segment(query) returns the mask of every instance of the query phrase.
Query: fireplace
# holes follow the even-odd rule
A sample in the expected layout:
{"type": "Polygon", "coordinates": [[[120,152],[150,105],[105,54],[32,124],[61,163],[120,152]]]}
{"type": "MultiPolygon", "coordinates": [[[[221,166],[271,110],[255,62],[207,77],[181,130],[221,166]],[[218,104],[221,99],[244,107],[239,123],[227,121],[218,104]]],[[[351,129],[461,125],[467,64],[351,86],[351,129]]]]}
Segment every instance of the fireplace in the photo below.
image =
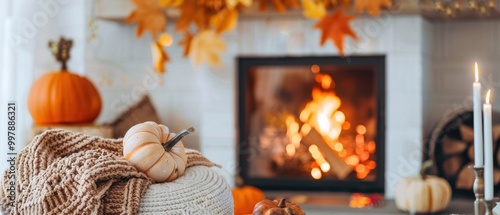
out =
{"type": "Polygon", "coordinates": [[[366,192],[384,192],[384,186],[385,78],[385,56],[356,56],[347,58],[333,57],[238,57],[239,162],[241,167],[239,173],[245,184],[254,186],[267,190],[316,190],[366,192]]]}

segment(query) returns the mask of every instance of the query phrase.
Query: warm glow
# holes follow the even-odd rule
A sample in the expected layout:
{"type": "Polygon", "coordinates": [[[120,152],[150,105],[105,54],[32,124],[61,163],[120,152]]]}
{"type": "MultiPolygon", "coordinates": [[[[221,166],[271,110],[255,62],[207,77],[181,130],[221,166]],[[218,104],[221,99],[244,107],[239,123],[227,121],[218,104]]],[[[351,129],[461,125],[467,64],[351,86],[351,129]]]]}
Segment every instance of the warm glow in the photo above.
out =
{"type": "Polygon", "coordinates": [[[306,108],[307,109],[305,109],[301,112],[299,117],[300,121],[305,122],[308,120],[311,114],[310,110],[306,108]]]}
{"type": "Polygon", "coordinates": [[[356,174],[357,178],[362,179],[366,178],[368,174],[363,172],[364,173],[358,173],[356,174]]]}
{"type": "Polygon", "coordinates": [[[332,81],[333,81],[331,77],[327,75],[323,76],[323,77],[321,81],[321,85],[323,89],[329,89],[331,87],[332,81]]]}
{"type": "Polygon", "coordinates": [[[363,135],[366,133],[366,127],[362,125],[358,125],[356,128],[357,133],[363,135]]]}
{"type": "Polygon", "coordinates": [[[478,67],[478,65],[476,61],[475,63],[475,82],[479,82],[478,67]]]}
{"type": "Polygon", "coordinates": [[[374,141],[370,141],[366,146],[366,150],[370,153],[374,153],[376,149],[376,145],[374,141]]]}
{"type": "MultiPolygon", "coordinates": [[[[345,115],[337,109],[342,105],[340,100],[333,92],[324,90],[315,86],[312,91],[312,101],[306,104],[305,108],[300,113],[299,118],[301,122],[311,125],[308,129],[315,128],[323,137],[329,137],[328,141],[334,141],[338,138],[342,130],[342,126],[345,120],[345,115]]],[[[322,88],[331,88],[333,85],[333,81],[331,77],[327,75],[319,74],[316,75],[316,79],[322,86],[322,88]]],[[[302,135],[305,134],[301,131],[302,135]]]]}
{"type": "MultiPolygon", "coordinates": [[[[319,150],[319,149],[316,145],[312,145],[309,147],[309,151],[311,155],[315,160],[315,162],[321,166],[322,166],[327,162],[319,150]]],[[[325,168],[327,167],[322,167],[325,168]]]]}
{"type": "Polygon", "coordinates": [[[314,179],[318,180],[322,178],[322,174],[320,170],[321,169],[315,168],[314,167],[311,171],[311,175],[314,179]]]}
{"type": "Polygon", "coordinates": [[[337,139],[340,134],[340,130],[338,130],[335,128],[333,128],[333,130],[332,128],[328,134],[328,136],[332,139],[337,139]]]}
{"type": "Polygon", "coordinates": [[[294,156],[295,154],[295,146],[291,144],[287,144],[286,149],[287,154],[290,156],[294,156]]]}
{"type": "Polygon", "coordinates": [[[361,153],[360,158],[361,161],[363,162],[369,159],[370,157],[370,153],[366,151],[362,152],[364,153],[361,153]]]}
{"type": "Polygon", "coordinates": [[[319,83],[321,83],[323,75],[319,74],[317,76],[316,74],[315,80],[319,83]]]}
{"type": "Polygon", "coordinates": [[[320,69],[318,65],[312,65],[311,70],[315,75],[316,84],[313,88],[311,94],[312,100],[308,102],[300,112],[299,116],[289,115],[285,118],[286,123],[287,135],[289,141],[285,149],[287,155],[297,157],[299,156],[301,142],[313,129],[319,133],[326,143],[310,143],[308,150],[313,160],[310,162],[311,166],[311,176],[318,180],[330,172],[335,172],[335,167],[324,158],[326,157],[331,158],[329,152],[322,152],[318,146],[325,147],[322,145],[314,145],[317,144],[327,144],[328,148],[337,154],[340,159],[352,168],[353,172],[358,179],[365,179],[375,167],[376,163],[372,159],[372,154],[375,153],[375,142],[370,140],[370,136],[365,136],[368,131],[366,125],[354,124],[346,121],[347,117],[344,112],[340,111],[341,101],[332,89],[335,87],[335,83],[331,76],[324,74],[319,74],[320,69]],[[347,132],[346,137],[343,136],[342,143],[340,137],[342,132],[348,130],[354,132],[347,132]]]}
{"type": "Polygon", "coordinates": [[[486,95],[486,103],[489,104],[490,104],[490,102],[491,90],[488,90],[487,94],[486,95]]]}
{"type": "MultiPolygon", "coordinates": [[[[289,115],[286,119],[287,131],[287,136],[291,144],[296,148],[300,147],[300,143],[302,139],[302,135],[299,132],[299,125],[296,121],[296,119],[293,115],[289,115]]],[[[293,152],[291,151],[292,150],[287,148],[287,154],[290,154],[288,155],[293,156],[294,153],[295,155],[295,148],[293,152]]],[[[289,145],[286,146],[289,147],[289,145]]]]}
{"type": "Polygon", "coordinates": [[[355,149],[356,154],[361,155],[364,151],[364,147],[362,146],[357,146],[355,149]]]}
{"type": "Polygon", "coordinates": [[[364,145],[365,139],[364,141],[364,136],[360,134],[358,134],[355,139],[356,143],[357,146],[364,145]]]}
{"type": "Polygon", "coordinates": [[[171,46],[173,42],[173,37],[171,35],[167,33],[163,33],[160,37],[159,39],[159,43],[164,46],[171,46]]]}
{"type": "Polygon", "coordinates": [[[367,168],[370,169],[375,169],[376,165],[376,162],[374,161],[369,161],[367,164],[367,168]]]}
{"type": "Polygon", "coordinates": [[[298,133],[299,129],[299,126],[297,122],[292,122],[294,123],[291,123],[289,128],[289,132],[294,133],[298,133]]]}
{"type": "Polygon", "coordinates": [[[287,127],[288,127],[293,123],[295,122],[295,117],[293,115],[289,115],[288,117],[287,115],[286,122],[287,127]]]}
{"type": "Polygon", "coordinates": [[[340,111],[336,111],[334,115],[335,120],[342,123],[345,122],[345,117],[344,113],[340,111]]]}
{"type": "Polygon", "coordinates": [[[310,131],[311,130],[311,126],[308,124],[304,124],[301,129],[301,134],[302,136],[306,136],[310,131]]]}
{"type": "Polygon", "coordinates": [[[312,155],[313,154],[317,151],[319,151],[317,146],[316,145],[312,145],[309,147],[309,151],[312,155]]]}
{"type": "Polygon", "coordinates": [[[345,161],[348,165],[355,166],[358,164],[359,164],[359,159],[356,155],[352,155],[348,157],[345,161]]]}
{"type": "Polygon", "coordinates": [[[296,133],[297,134],[293,134],[291,140],[292,143],[297,149],[300,145],[300,143],[302,139],[302,136],[300,134],[296,133]]]}
{"type": "Polygon", "coordinates": [[[326,173],[326,172],[330,171],[330,164],[326,162],[324,163],[322,163],[320,167],[322,171],[326,173]]]}
{"type": "Polygon", "coordinates": [[[347,151],[345,149],[343,150],[342,150],[338,153],[340,157],[345,157],[347,155],[347,151]]]}
{"type": "Polygon", "coordinates": [[[311,66],[311,71],[314,73],[319,73],[320,71],[320,67],[317,65],[315,64],[311,66]]]}
{"type": "Polygon", "coordinates": [[[356,172],[361,173],[365,172],[366,168],[365,165],[361,164],[358,164],[355,169],[356,172]]]}
{"type": "Polygon", "coordinates": [[[350,122],[346,121],[347,122],[344,122],[342,126],[343,130],[349,130],[351,126],[350,122]]]}
{"type": "Polygon", "coordinates": [[[354,193],[356,194],[352,194],[351,199],[349,203],[349,206],[352,208],[364,208],[372,206],[376,204],[376,200],[373,199],[369,197],[362,195],[364,194],[360,194],[354,193]]]}
{"type": "Polygon", "coordinates": [[[330,122],[327,115],[323,113],[317,115],[317,124],[319,128],[319,131],[323,134],[328,133],[330,129],[330,122]]]}
{"type": "Polygon", "coordinates": [[[339,151],[343,150],[343,146],[342,143],[338,142],[334,145],[334,150],[338,152],[341,152],[339,151]]]}

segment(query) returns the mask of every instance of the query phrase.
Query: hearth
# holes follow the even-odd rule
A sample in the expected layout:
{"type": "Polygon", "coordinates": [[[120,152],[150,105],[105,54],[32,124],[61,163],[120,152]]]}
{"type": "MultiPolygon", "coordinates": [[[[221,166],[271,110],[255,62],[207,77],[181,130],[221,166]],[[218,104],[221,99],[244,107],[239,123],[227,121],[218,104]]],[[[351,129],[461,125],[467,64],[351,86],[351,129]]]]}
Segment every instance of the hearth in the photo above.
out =
{"type": "Polygon", "coordinates": [[[239,148],[240,174],[245,184],[256,186],[266,190],[318,190],[341,191],[384,192],[384,188],[385,84],[385,56],[357,56],[348,58],[334,57],[238,57],[238,74],[239,148]]]}

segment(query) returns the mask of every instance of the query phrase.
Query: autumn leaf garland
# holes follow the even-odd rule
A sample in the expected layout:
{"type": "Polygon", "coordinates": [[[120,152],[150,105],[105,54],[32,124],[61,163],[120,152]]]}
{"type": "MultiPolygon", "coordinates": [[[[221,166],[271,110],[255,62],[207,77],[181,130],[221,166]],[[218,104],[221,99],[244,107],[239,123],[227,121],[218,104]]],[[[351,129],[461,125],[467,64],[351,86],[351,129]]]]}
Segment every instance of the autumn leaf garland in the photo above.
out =
{"type": "MultiPolygon", "coordinates": [[[[137,23],[136,36],[142,37],[146,32],[150,32],[153,40],[152,45],[153,64],[156,71],[161,74],[165,73],[165,64],[169,59],[164,47],[170,46],[173,41],[172,35],[166,32],[166,26],[167,20],[166,9],[175,8],[180,11],[180,15],[176,22],[175,31],[181,32],[183,36],[177,44],[184,47],[183,56],[188,56],[193,64],[197,67],[204,63],[215,65],[220,64],[220,56],[226,48],[221,34],[234,29],[242,9],[252,6],[254,0],[131,0],[136,7],[125,20],[130,23],[137,23]]],[[[320,45],[324,45],[327,40],[331,40],[338,50],[340,55],[344,55],[344,40],[347,36],[357,41],[357,34],[350,28],[350,23],[356,17],[345,14],[344,10],[352,5],[357,13],[361,13],[365,11],[372,16],[377,16],[382,8],[392,7],[392,0],[255,0],[260,11],[271,8],[280,13],[284,13],[289,10],[301,7],[306,18],[319,20],[313,27],[321,31],[320,45]]]]}
{"type": "Polygon", "coordinates": [[[158,0],[131,0],[136,6],[135,11],[134,9],[125,21],[131,23],[135,22],[139,24],[137,25],[136,33],[137,37],[141,37],[146,31],[150,31],[155,38],[159,32],[163,32],[166,27],[166,16],[163,7],[161,7],[158,0]]]}
{"type": "Polygon", "coordinates": [[[356,0],[354,7],[357,12],[360,13],[366,10],[370,15],[374,16],[378,16],[381,8],[388,8],[392,6],[392,1],[390,0],[356,0]]]}

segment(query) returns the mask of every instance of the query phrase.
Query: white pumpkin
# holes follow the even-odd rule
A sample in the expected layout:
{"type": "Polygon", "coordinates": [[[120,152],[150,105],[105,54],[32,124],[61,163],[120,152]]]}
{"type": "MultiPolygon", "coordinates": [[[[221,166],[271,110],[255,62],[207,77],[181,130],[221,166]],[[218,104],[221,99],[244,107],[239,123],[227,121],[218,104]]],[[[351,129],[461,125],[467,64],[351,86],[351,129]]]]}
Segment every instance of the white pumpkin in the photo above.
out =
{"type": "Polygon", "coordinates": [[[452,192],[449,183],[444,179],[436,176],[432,176],[424,174],[426,168],[430,167],[433,163],[424,163],[421,171],[421,175],[404,179],[398,182],[395,189],[395,202],[398,209],[412,214],[417,213],[433,213],[445,210],[448,206],[451,200],[452,192]]]}
{"type": "Polygon", "coordinates": [[[162,182],[171,181],[183,175],[187,162],[187,158],[183,143],[179,141],[170,149],[165,149],[164,145],[176,135],[169,132],[169,128],[163,125],[152,122],[145,122],[134,126],[128,130],[123,140],[123,154],[126,160],[130,161],[138,170],[144,173],[156,182],[162,182]]]}

